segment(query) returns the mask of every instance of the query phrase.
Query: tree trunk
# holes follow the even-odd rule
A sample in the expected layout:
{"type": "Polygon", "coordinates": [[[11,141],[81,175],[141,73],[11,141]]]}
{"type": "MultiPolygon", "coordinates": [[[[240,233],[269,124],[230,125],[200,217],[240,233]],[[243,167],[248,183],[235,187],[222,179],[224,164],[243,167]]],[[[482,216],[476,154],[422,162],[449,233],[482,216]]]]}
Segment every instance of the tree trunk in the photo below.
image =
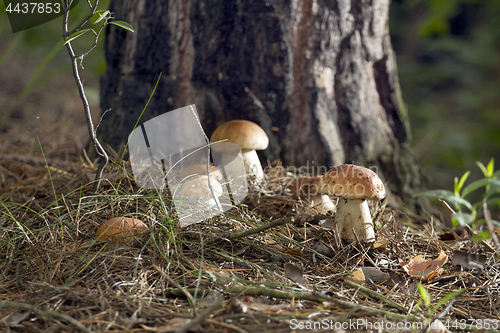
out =
{"type": "Polygon", "coordinates": [[[169,0],[111,0],[111,9],[115,18],[131,23],[135,30],[133,34],[109,25],[106,35],[106,54],[108,67],[101,81],[101,102],[103,110],[112,109],[104,118],[99,137],[116,149],[122,147],[148,100],[160,73],[163,72],[156,91],[140,122],[145,121],[165,112],[195,103],[208,137],[222,123],[231,119],[247,119],[260,124],[270,137],[270,147],[259,155],[263,161],[281,159],[285,166],[317,166],[332,167],[346,162],[375,167],[393,194],[404,197],[412,194],[412,188],[421,188],[421,177],[410,148],[410,131],[405,107],[400,94],[395,62],[388,29],[389,0],[370,1],[366,0],[169,0]]]}

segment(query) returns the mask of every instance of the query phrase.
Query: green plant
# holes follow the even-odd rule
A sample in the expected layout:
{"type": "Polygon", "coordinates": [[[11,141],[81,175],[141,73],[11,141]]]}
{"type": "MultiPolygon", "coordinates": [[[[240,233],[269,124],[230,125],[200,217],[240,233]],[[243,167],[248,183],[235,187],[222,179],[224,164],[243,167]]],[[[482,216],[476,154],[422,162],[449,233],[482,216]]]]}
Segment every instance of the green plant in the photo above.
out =
{"type": "MultiPolygon", "coordinates": [[[[416,194],[416,196],[421,196],[435,198],[450,205],[455,210],[452,210],[452,220],[453,226],[462,225],[472,226],[472,230],[486,219],[478,219],[479,212],[490,205],[497,205],[500,209],[500,170],[494,171],[494,159],[492,158],[486,167],[480,161],[476,162],[485,177],[475,181],[466,186],[465,185],[471,171],[467,171],[459,180],[457,176],[454,181],[454,187],[453,191],[445,190],[435,190],[427,191],[416,194]],[[480,201],[471,203],[471,194],[481,188],[485,188],[480,201]]],[[[474,240],[481,240],[491,237],[491,233],[488,229],[476,235],[474,240]]],[[[500,226],[500,222],[491,219],[492,224],[500,226]]]]}
{"type": "Polygon", "coordinates": [[[102,146],[97,137],[96,132],[96,128],[93,123],[91,115],[90,108],[84,89],[83,83],[80,77],[78,63],[80,59],[80,67],[83,67],[83,60],[97,45],[101,33],[106,25],[113,24],[132,32],[134,31],[131,25],[122,21],[109,21],[114,18],[109,10],[96,10],[99,4],[99,0],[95,1],[93,6],[90,0],[88,3],[90,10],[90,14],[86,17],[72,30],[68,30],[68,25],[70,10],[73,0],[64,0],[63,37],[65,41],[65,45],[70,56],[74,76],[83,105],[88,127],[90,140],[94,143],[97,152],[102,158],[97,170],[94,185],[92,191],[95,192],[99,189],[102,173],[109,160],[107,153],[102,146]],[[95,38],[94,45],[84,52],[76,55],[71,42],[80,37],[89,31],[93,31],[95,38]],[[90,21],[91,25],[96,25],[100,29],[86,28],[82,28],[90,21]]]}
{"type": "Polygon", "coordinates": [[[429,326],[435,320],[440,319],[448,312],[456,298],[466,290],[465,288],[459,289],[461,290],[456,290],[446,295],[439,300],[436,305],[432,306],[431,301],[431,296],[422,284],[418,283],[417,285],[419,293],[421,297],[417,302],[415,310],[418,310],[423,301],[426,307],[429,322],[429,326]],[[435,316],[438,309],[448,301],[452,301],[450,303],[442,313],[437,316],[435,316]]]}

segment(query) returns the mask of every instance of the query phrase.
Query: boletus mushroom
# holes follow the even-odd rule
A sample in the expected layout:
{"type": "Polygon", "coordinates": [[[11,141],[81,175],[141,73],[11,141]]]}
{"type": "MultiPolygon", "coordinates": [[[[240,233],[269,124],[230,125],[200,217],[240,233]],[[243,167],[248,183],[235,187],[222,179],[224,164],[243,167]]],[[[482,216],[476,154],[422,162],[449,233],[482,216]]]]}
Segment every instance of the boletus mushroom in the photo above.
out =
{"type": "Polygon", "coordinates": [[[367,200],[382,200],[385,196],[385,188],[381,180],[377,174],[371,170],[363,167],[351,164],[347,164],[335,167],[325,174],[320,182],[321,193],[329,195],[336,196],[340,198],[336,208],[335,220],[341,238],[349,242],[356,240],[356,236],[359,241],[364,242],[373,242],[375,239],[373,224],[367,200]]]}
{"type": "Polygon", "coordinates": [[[297,199],[301,199],[309,203],[313,208],[318,210],[324,213],[335,210],[335,206],[329,196],[321,193],[320,182],[323,177],[319,175],[314,177],[302,177],[295,180],[292,185],[291,192],[293,198],[297,199]]]}
{"type": "Polygon", "coordinates": [[[110,240],[114,243],[126,242],[135,236],[136,236],[149,230],[149,227],[142,221],[138,219],[129,217],[117,217],[110,219],[104,223],[97,229],[96,234],[96,240],[110,240]]]}
{"type": "Polygon", "coordinates": [[[255,175],[256,181],[261,181],[264,177],[264,173],[258,156],[255,150],[263,150],[267,148],[269,144],[269,138],[263,129],[258,125],[250,121],[244,120],[231,120],[221,125],[215,130],[210,139],[210,142],[214,142],[226,140],[239,146],[245,161],[245,167],[248,175],[255,175]]]}
{"type": "Polygon", "coordinates": [[[218,198],[222,195],[223,189],[219,182],[215,179],[211,177],[204,175],[199,175],[191,178],[185,181],[182,186],[181,193],[182,197],[193,198],[200,204],[205,204],[210,208],[221,210],[220,203],[218,198]]]}
{"type": "MultiPolygon", "coordinates": [[[[207,175],[207,165],[205,164],[192,164],[183,169],[180,174],[183,178],[191,176],[202,175],[207,175]]],[[[217,180],[217,181],[221,181],[223,178],[222,172],[213,165],[211,163],[208,167],[209,176],[217,180]]]]}

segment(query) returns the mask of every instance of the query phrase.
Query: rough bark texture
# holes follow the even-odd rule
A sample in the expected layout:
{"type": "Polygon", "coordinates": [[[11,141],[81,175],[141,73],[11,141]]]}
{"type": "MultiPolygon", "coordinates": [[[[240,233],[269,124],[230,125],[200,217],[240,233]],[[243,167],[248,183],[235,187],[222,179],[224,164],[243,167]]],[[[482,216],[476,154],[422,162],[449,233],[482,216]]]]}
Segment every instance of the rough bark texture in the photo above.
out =
{"type": "Polygon", "coordinates": [[[111,0],[111,10],[116,18],[131,23],[137,31],[132,34],[114,26],[108,27],[106,39],[106,55],[109,67],[102,78],[101,98],[103,110],[113,109],[105,118],[100,137],[116,149],[122,146],[149,98],[159,74],[163,72],[156,92],[141,121],[145,121],[159,114],[195,103],[208,136],[219,124],[231,119],[248,119],[261,125],[270,137],[270,147],[260,155],[263,161],[281,159],[284,166],[335,166],[346,162],[376,167],[392,193],[403,197],[412,193],[412,188],[421,188],[421,179],[409,145],[409,129],[405,107],[401,99],[394,58],[388,30],[389,0],[234,0],[111,0]]]}

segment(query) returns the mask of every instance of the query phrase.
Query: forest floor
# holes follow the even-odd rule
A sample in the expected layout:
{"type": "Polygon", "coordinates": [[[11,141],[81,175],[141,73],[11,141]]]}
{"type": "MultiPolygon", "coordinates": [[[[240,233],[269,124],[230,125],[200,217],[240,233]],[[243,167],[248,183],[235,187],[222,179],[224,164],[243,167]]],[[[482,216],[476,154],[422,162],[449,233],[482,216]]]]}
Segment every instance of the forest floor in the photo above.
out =
{"type": "Polygon", "coordinates": [[[500,328],[500,260],[469,240],[468,233],[442,232],[440,217],[424,218],[381,203],[371,203],[378,238],[375,244],[344,244],[337,238],[332,215],[321,215],[304,201],[293,199],[285,187],[299,175],[286,174],[278,163],[268,170],[264,185],[251,187],[245,201],[223,214],[184,228],[176,226],[176,216],[169,216],[171,204],[162,193],[149,193],[140,188],[123,168],[128,162],[111,164],[104,174],[111,174],[98,193],[90,193],[96,163],[82,156],[87,130],[79,99],[72,87],[71,77],[62,78],[49,89],[37,90],[19,105],[14,99],[27,83],[18,81],[22,61],[15,62],[0,77],[0,102],[9,112],[2,121],[0,158],[0,332],[272,332],[352,331],[423,332],[430,319],[438,319],[452,331],[482,331],[486,328],[500,328]],[[95,239],[95,230],[111,217],[132,216],[143,220],[149,227],[149,231],[124,243],[114,243],[95,239]],[[282,225],[242,237],[238,233],[273,221],[283,221],[282,225]]]}

